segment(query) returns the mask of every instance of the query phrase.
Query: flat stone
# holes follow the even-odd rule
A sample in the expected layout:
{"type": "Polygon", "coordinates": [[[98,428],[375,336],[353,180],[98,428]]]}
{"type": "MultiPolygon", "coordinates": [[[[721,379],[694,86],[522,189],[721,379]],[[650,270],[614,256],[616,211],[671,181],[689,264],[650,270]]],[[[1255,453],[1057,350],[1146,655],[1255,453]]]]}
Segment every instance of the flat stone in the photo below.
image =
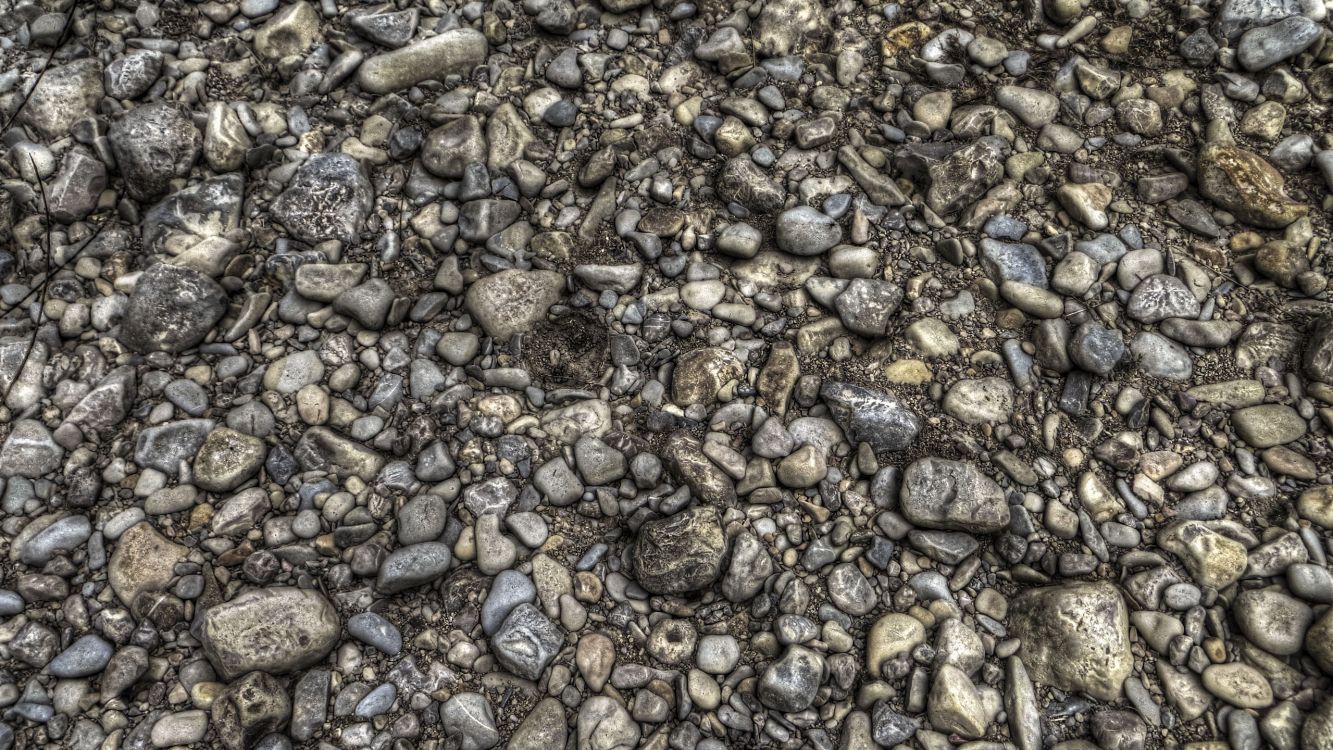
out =
{"type": "Polygon", "coordinates": [[[973,463],[929,457],[912,462],[904,472],[900,494],[900,509],[904,516],[914,524],[928,528],[984,533],[999,531],[1009,525],[1010,511],[1002,489],[973,463]]]}

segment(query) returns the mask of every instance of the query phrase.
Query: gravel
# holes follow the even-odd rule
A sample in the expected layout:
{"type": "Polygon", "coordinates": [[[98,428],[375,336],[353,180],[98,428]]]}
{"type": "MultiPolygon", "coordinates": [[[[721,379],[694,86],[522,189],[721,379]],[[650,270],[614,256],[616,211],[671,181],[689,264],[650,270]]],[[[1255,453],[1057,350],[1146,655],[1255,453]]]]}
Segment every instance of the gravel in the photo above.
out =
{"type": "Polygon", "coordinates": [[[1333,199],[1333,26],[1318,0],[924,3],[764,0],[743,6],[622,0],[352,3],[337,0],[56,3],[17,1],[0,22],[0,544],[0,747],[438,748],[544,750],[943,747],[1332,749],[1333,335],[1328,238],[1333,199]]]}

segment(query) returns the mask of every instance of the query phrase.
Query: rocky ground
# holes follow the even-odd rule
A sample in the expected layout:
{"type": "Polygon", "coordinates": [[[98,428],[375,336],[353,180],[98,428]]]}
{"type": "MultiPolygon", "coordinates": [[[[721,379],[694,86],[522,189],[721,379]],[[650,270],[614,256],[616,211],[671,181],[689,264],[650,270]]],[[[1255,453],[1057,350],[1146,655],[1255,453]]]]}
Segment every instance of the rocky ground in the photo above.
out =
{"type": "Polygon", "coordinates": [[[1329,230],[1333,196],[1333,29],[1325,0],[923,1],[417,0],[9,0],[0,24],[0,749],[197,747],[583,750],[781,748],[1330,750],[1333,746],[1333,314],[1329,230]]]}

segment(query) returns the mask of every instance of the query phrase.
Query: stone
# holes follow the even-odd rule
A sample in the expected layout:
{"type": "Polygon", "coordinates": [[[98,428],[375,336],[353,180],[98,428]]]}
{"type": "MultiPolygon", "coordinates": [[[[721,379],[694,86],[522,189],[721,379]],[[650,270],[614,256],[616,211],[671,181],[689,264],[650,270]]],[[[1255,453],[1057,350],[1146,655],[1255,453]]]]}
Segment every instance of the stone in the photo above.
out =
{"type": "Polygon", "coordinates": [[[87,57],[50,68],[34,86],[20,114],[20,122],[34,129],[39,136],[48,141],[66,137],[78,120],[93,114],[105,93],[102,66],[95,57],[87,57]]]}
{"type": "Polygon", "coordinates": [[[1260,156],[1235,146],[1214,143],[1204,146],[1200,151],[1197,167],[1197,179],[1201,194],[1235,215],[1241,220],[1261,228],[1282,229],[1308,213],[1308,207],[1288,197],[1284,190],[1284,181],[1280,173],[1260,156]]]}
{"type": "Polygon", "coordinates": [[[682,406],[694,404],[710,405],[717,402],[719,392],[729,382],[743,380],[746,368],[733,352],[715,347],[703,347],[683,353],[678,357],[672,371],[671,388],[671,400],[682,406]]]}
{"type": "Polygon", "coordinates": [[[833,218],[809,206],[797,206],[781,213],[775,223],[775,240],[779,249],[791,254],[801,256],[813,256],[822,254],[839,243],[842,238],[842,230],[833,218]]]}
{"type": "Polygon", "coordinates": [[[135,107],[111,125],[108,136],[126,190],[135,200],[146,201],[155,199],[167,193],[172,179],[186,177],[201,152],[202,135],[188,116],[178,107],[162,102],[135,107]]]}
{"type": "Polygon", "coordinates": [[[1129,645],[1128,616],[1123,597],[1115,585],[1107,582],[1079,582],[1025,590],[1011,600],[1009,611],[1010,634],[1021,641],[1019,656],[1036,681],[1069,691],[1083,692],[1101,701],[1113,701],[1121,696],[1124,682],[1134,667],[1129,645]]]}
{"type": "Polygon", "coordinates": [[[982,697],[967,675],[961,669],[945,663],[936,670],[927,702],[927,714],[933,727],[938,731],[975,739],[985,735],[988,718],[982,697]]]}
{"type": "Polygon", "coordinates": [[[205,655],[225,680],[233,680],[243,674],[257,670],[270,674],[282,674],[307,668],[321,661],[334,649],[341,631],[341,623],[332,604],[320,593],[310,590],[279,586],[242,592],[229,601],[216,604],[203,613],[199,636],[205,655]]]}
{"type": "Polygon", "coordinates": [[[40,422],[30,419],[23,419],[15,422],[0,449],[0,477],[17,477],[40,478],[59,469],[64,458],[65,451],[54,439],[50,431],[40,422]]]}
{"type": "Polygon", "coordinates": [[[1237,594],[1232,604],[1232,612],[1242,634],[1253,643],[1268,652],[1280,656],[1290,656],[1298,653],[1302,648],[1307,632],[1314,620],[1314,612],[1308,605],[1276,589],[1248,590],[1237,594]]]}
{"type": "Polygon", "coordinates": [[[344,476],[356,476],[365,481],[370,481],[378,474],[385,462],[382,456],[370,449],[325,427],[311,427],[301,437],[291,452],[304,471],[329,471],[344,476]]]}
{"type": "Polygon", "coordinates": [[[868,443],[876,452],[901,450],[912,444],[922,426],[921,418],[893,393],[887,390],[869,388],[842,382],[828,381],[820,388],[820,396],[829,406],[835,420],[843,430],[848,439],[854,443],[868,443]]]}
{"type": "Polygon", "coordinates": [[[102,638],[94,634],[83,635],[48,663],[45,668],[52,676],[62,679],[70,679],[88,677],[102,672],[112,657],[114,650],[113,646],[102,638]]]}
{"type": "Polygon", "coordinates": [[[267,448],[261,439],[224,427],[218,427],[209,433],[194,460],[194,484],[207,492],[228,492],[235,489],[257,474],[267,455],[267,448]]]}
{"type": "Polygon", "coordinates": [[[477,279],[468,289],[465,298],[465,305],[469,313],[475,318],[487,335],[501,342],[507,341],[516,334],[528,332],[535,324],[545,319],[548,309],[560,299],[565,283],[564,275],[553,271],[509,269],[477,279]]]}
{"type": "Polygon", "coordinates": [[[878,676],[882,675],[884,665],[910,653],[926,640],[926,631],[920,620],[906,614],[891,612],[880,617],[869,630],[866,641],[866,661],[868,674],[878,676]]]}
{"type": "Polygon", "coordinates": [[[1272,705],[1274,698],[1271,687],[1268,682],[1260,672],[1247,664],[1237,662],[1225,664],[1213,664],[1204,669],[1202,676],[1202,683],[1206,690],[1224,701],[1240,708],[1253,709],[1262,709],[1272,705]]]}
{"type": "Polygon", "coordinates": [[[636,581],[645,589],[655,594],[684,594],[709,586],[721,576],[723,561],[727,551],[727,543],[715,510],[705,507],[694,507],[667,517],[647,522],[640,528],[630,556],[636,581]]]}
{"type": "Polygon", "coordinates": [[[579,708],[576,723],[577,750],[630,750],[639,746],[641,729],[622,704],[613,698],[605,696],[593,696],[583,701],[579,708]]]}
{"type": "Polygon", "coordinates": [[[211,706],[214,727],[220,744],[228,750],[242,750],[256,746],[259,739],[286,726],[291,715],[292,705],[284,685],[272,675],[259,671],[252,671],[233,682],[221,691],[211,706]]]}
{"type": "Polygon", "coordinates": [[[929,187],[925,196],[928,207],[941,217],[956,214],[979,199],[1004,176],[1003,160],[1011,150],[1007,140],[994,136],[986,136],[975,141],[932,164],[927,169],[929,187]]]}
{"type": "Polygon", "coordinates": [[[899,503],[902,514],[912,523],[927,528],[962,531],[981,534],[998,531],[1008,526],[1010,518],[1009,506],[1000,487],[973,463],[930,457],[916,460],[904,471],[899,503]]]}
{"type": "Polygon", "coordinates": [[[1182,280],[1174,276],[1163,274],[1156,274],[1143,279],[1133,290],[1126,311],[1130,318],[1143,323],[1157,323],[1169,318],[1197,318],[1200,311],[1200,304],[1182,280]]]}
{"type": "Polygon", "coordinates": [[[748,156],[737,156],[726,161],[718,173],[716,187],[719,195],[725,200],[736,203],[757,214],[772,214],[781,210],[785,199],[785,191],[774,181],[748,156]]]}
{"type": "Polygon", "coordinates": [[[782,656],[768,665],[760,677],[756,690],[759,701],[768,707],[778,711],[790,713],[805,710],[813,704],[819,687],[825,676],[827,669],[824,659],[817,653],[802,646],[790,644],[782,656]]]}
{"type": "Polygon", "coordinates": [[[441,723],[447,736],[461,738],[460,750],[487,750],[499,744],[501,737],[496,727],[494,715],[489,703],[484,695],[474,692],[464,692],[455,694],[442,704],[439,711],[441,723]]]}
{"type": "Polygon", "coordinates": [[[1232,425],[1238,436],[1248,444],[1256,448],[1267,448],[1291,443],[1303,437],[1308,429],[1305,421],[1292,407],[1281,404],[1263,404],[1236,410],[1231,415],[1232,425]]]}
{"type": "Polygon", "coordinates": [[[1209,528],[1204,522],[1192,520],[1180,520],[1167,525],[1157,534],[1157,543],[1164,550],[1179,557],[1190,574],[1199,585],[1222,589],[1239,579],[1248,564],[1247,551],[1244,545],[1209,528]]]}
{"type": "Polygon", "coordinates": [[[1320,24],[1305,16],[1292,15],[1275,23],[1246,31],[1240,38],[1236,48],[1238,62],[1248,71],[1254,72],[1261,71],[1299,54],[1314,44],[1324,32],[1320,24]]]}
{"type": "Polygon", "coordinates": [[[331,153],[311,156],[297,170],[287,187],[269,206],[273,218],[298,240],[312,244],[333,239],[349,244],[357,238],[371,209],[374,193],[372,185],[358,161],[347,154],[331,153]]]}
{"type": "Polygon", "coordinates": [[[321,18],[313,6],[304,0],[299,0],[281,8],[262,25],[255,34],[254,43],[255,52],[262,58],[271,61],[302,54],[321,36],[321,18]]]}
{"type": "Polygon", "coordinates": [[[431,583],[443,576],[452,562],[452,555],[449,545],[438,542],[423,542],[402,547],[389,554],[381,565],[376,581],[376,588],[384,594],[393,594],[431,583]]]}
{"type": "Polygon", "coordinates": [[[372,94],[385,94],[411,87],[427,80],[443,80],[451,76],[466,75],[475,67],[483,63],[490,48],[483,34],[470,28],[451,29],[396,50],[371,57],[361,64],[357,72],[357,83],[364,90],[372,94]]]}
{"type": "Polygon", "coordinates": [[[175,354],[193,348],[201,344],[226,312],[226,294],[218,283],[201,272],[168,264],[158,264],[142,272],[130,297],[120,332],[120,338],[129,348],[142,353],[161,351],[175,354]]]}
{"type": "Polygon", "coordinates": [[[122,604],[128,607],[141,595],[164,591],[175,577],[175,566],[186,558],[189,551],[187,547],[173,542],[161,535],[150,523],[145,521],[136,524],[123,532],[117,540],[108,565],[107,581],[122,604]]]}
{"type": "Polygon", "coordinates": [[[512,674],[527,680],[538,680],[564,643],[564,636],[559,627],[546,618],[533,604],[523,603],[514,608],[491,640],[491,648],[497,660],[512,674]]]}
{"type": "Polygon", "coordinates": [[[946,413],[964,423],[970,425],[1002,422],[1007,421],[1013,410],[1013,388],[1007,379],[996,377],[959,380],[947,391],[941,405],[946,413]]]}

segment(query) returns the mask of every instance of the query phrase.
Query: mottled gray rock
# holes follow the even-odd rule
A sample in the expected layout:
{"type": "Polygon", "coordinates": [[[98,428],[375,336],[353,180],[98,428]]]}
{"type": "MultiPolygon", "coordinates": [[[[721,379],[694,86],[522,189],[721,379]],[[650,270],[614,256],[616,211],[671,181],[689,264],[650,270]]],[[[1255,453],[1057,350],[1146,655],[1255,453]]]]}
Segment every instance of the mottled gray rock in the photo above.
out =
{"type": "Polygon", "coordinates": [[[493,713],[489,703],[483,694],[472,692],[457,693],[440,706],[440,720],[447,735],[461,739],[460,750],[487,750],[499,744],[501,737],[496,727],[493,713]]]}
{"type": "Polygon", "coordinates": [[[137,106],[111,125],[108,136],[127,192],[136,200],[147,201],[160,197],[167,192],[171,180],[186,176],[200,154],[202,136],[189,117],[178,107],[162,102],[137,106]]]}
{"type": "Polygon", "coordinates": [[[911,444],[922,427],[921,419],[902,401],[890,391],[859,386],[853,384],[829,381],[821,387],[820,396],[829,406],[835,419],[852,443],[868,443],[876,452],[902,450],[911,444]]]}
{"type": "Polygon", "coordinates": [[[120,331],[120,340],[133,350],[145,353],[157,351],[176,353],[195,347],[203,341],[226,312],[227,295],[219,284],[199,271],[161,263],[143,272],[134,287],[120,331]]]}
{"type": "Polygon", "coordinates": [[[312,244],[333,238],[348,244],[356,239],[370,210],[374,195],[373,188],[361,165],[350,155],[334,153],[313,155],[301,165],[287,187],[269,206],[273,216],[294,238],[312,244]]]}
{"type": "Polygon", "coordinates": [[[696,506],[667,517],[647,522],[640,528],[631,555],[635,580],[648,591],[660,594],[681,594],[699,590],[712,584],[722,573],[722,564],[727,551],[727,543],[715,509],[696,506]]]}
{"type": "Polygon", "coordinates": [[[447,571],[452,559],[452,554],[448,545],[437,542],[425,542],[400,548],[388,555],[380,567],[376,584],[378,590],[386,594],[393,594],[430,583],[440,578],[447,571]]]}
{"type": "Polygon", "coordinates": [[[528,680],[538,680],[564,643],[564,636],[559,627],[546,618],[533,604],[525,603],[514,608],[491,639],[491,648],[500,664],[513,674],[528,680]]]}
{"type": "Polygon", "coordinates": [[[514,334],[527,332],[536,323],[544,319],[550,307],[560,299],[566,278],[558,272],[537,270],[527,271],[509,269],[480,278],[469,287],[465,299],[466,308],[488,335],[500,341],[508,341],[514,334]]]}
{"type": "Polygon", "coordinates": [[[318,592],[290,587],[246,590],[229,601],[214,605],[203,613],[199,636],[205,654],[224,679],[230,680],[257,669],[272,674],[281,674],[306,668],[324,659],[337,643],[341,630],[341,624],[334,606],[318,592]]]}
{"type": "Polygon", "coordinates": [[[904,472],[899,501],[901,512],[912,523],[929,528],[984,533],[999,531],[1008,525],[1010,516],[1009,508],[1001,488],[972,463],[929,457],[914,461],[904,472]]]}

